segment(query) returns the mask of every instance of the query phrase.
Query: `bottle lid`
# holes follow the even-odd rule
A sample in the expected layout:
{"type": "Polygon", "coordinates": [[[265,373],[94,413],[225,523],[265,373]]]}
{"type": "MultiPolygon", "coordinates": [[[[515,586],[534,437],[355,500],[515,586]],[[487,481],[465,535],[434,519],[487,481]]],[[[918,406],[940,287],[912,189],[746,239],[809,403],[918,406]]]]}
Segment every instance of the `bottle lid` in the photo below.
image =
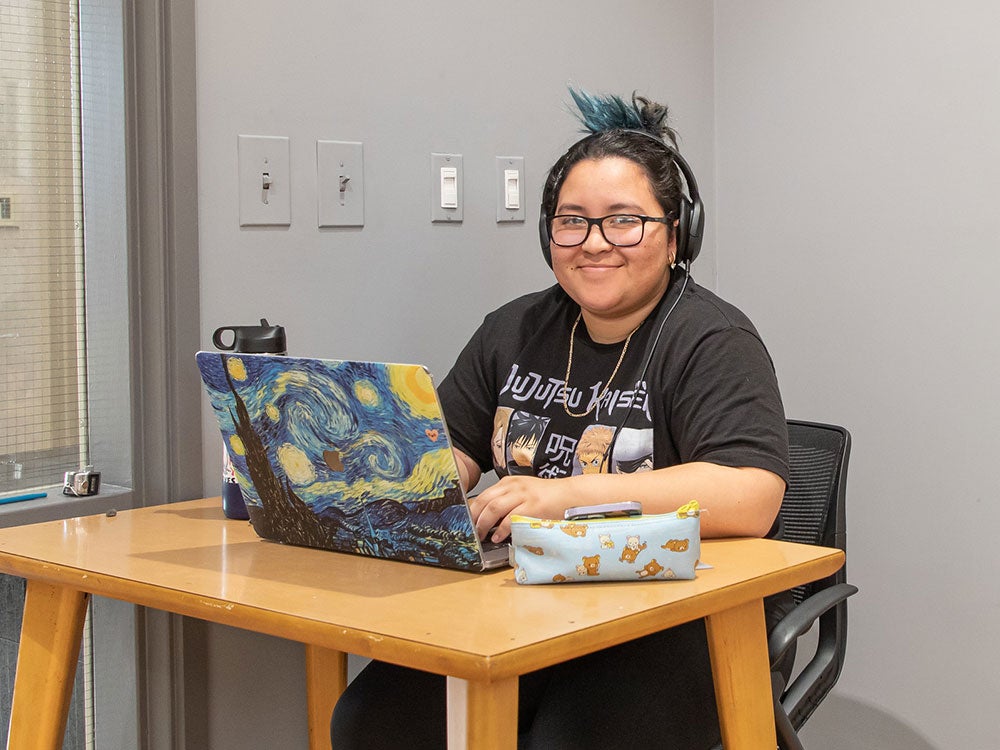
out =
{"type": "Polygon", "coordinates": [[[242,353],[260,353],[285,354],[287,350],[285,331],[281,325],[270,325],[266,319],[262,318],[259,326],[229,326],[217,328],[213,335],[213,343],[220,350],[242,353]],[[227,345],[223,338],[224,333],[232,331],[233,336],[232,343],[227,345]]]}

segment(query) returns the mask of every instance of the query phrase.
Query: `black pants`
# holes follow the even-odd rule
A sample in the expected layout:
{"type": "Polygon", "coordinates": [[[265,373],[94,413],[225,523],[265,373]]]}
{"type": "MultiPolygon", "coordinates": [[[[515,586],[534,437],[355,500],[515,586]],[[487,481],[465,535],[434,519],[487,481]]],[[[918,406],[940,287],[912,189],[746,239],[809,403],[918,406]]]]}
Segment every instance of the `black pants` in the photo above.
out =
{"type": "MultiPolygon", "coordinates": [[[[518,750],[566,750],[656,748],[664,750],[707,750],[721,741],[704,621],[699,620],[523,676],[519,679],[518,750]]],[[[446,686],[445,677],[380,662],[372,662],[353,680],[337,704],[330,722],[333,750],[443,750],[446,746],[446,686]]],[[[792,606],[791,596],[787,592],[765,600],[768,631],[792,606]]],[[[787,678],[794,660],[794,648],[780,667],[787,678]]]]}
{"type": "MultiPolygon", "coordinates": [[[[542,750],[607,748],[675,748],[679,750],[707,750],[719,742],[719,730],[704,623],[697,621],[520,677],[519,686],[518,747],[542,750]]],[[[335,708],[330,726],[333,750],[361,748],[368,750],[443,750],[446,746],[445,677],[380,662],[371,662],[348,687],[335,708]]]]}

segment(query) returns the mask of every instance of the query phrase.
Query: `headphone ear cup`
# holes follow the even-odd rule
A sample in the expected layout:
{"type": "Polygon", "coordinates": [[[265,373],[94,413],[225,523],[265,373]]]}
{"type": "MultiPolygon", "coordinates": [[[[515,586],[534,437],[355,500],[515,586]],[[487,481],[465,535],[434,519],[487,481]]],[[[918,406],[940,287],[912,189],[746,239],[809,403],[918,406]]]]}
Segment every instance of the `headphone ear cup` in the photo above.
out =
{"type": "Polygon", "coordinates": [[[685,198],[681,198],[679,206],[679,210],[678,223],[675,234],[676,240],[676,253],[674,263],[687,263],[690,259],[688,256],[690,245],[690,239],[689,232],[691,216],[691,203],[685,198]]]}
{"type": "Polygon", "coordinates": [[[539,226],[539,236],[542,254],[545,261],[550,268],[552,268],[552,263],[550,241],[547,218],[544,208],[540,209],[539,226]]]}
{"type": "Polygon", "coordinates": [[[704,217],[703,206],[699,198],[694,201],[685,201],[688,207],[688,224],[686,234],[685,260],[689,263],[693,262],[698,256],[700,251],[702,242],[704,225],[704,217]]]}

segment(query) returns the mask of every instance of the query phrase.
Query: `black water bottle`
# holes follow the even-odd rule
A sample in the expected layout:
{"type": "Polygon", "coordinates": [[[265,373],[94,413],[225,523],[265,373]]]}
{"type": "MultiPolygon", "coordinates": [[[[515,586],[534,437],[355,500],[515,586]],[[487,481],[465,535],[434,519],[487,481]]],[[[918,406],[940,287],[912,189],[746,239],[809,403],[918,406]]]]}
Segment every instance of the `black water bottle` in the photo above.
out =
{"type": "MultiPolygon", "coordinates": [[[[262,317],[259,326],[230,326],[218,328],[213,335],[213,343],[218,349],[238,353],[262,353],[283,355],[287,353],[285,333],[283,326],[272,326],[262,317]],[[224,337],[227,332],[232,332],[232,343],[227,345],[224,341],[224,337]]],[[[222,502],[224,513],[230,519],[247,520],[249,516],[241,490],[236,478],[235,472],[227,446],[223,444],[222,502]]]]}

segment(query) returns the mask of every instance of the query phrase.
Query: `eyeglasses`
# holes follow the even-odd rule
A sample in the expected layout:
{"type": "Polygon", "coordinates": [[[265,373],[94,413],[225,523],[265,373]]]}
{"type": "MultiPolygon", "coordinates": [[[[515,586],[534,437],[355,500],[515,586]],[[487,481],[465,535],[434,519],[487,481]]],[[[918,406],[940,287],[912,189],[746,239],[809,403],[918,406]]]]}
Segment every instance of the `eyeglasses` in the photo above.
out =
{"type": "Polygon", "coordinates": [[[594,219],[577,215],[556,215],[549,221],[549,235],[552,242],[561,247],[573,247],[583,244],[587,239],[593,226],[599,227],[603,237],[609,244],[619,247],[629,247],[637,245],[643,240],[645,223],[652,222],[670,225],[674,220],[671,216],[659,217],[625,214],[614,214],[594,219]]]}

